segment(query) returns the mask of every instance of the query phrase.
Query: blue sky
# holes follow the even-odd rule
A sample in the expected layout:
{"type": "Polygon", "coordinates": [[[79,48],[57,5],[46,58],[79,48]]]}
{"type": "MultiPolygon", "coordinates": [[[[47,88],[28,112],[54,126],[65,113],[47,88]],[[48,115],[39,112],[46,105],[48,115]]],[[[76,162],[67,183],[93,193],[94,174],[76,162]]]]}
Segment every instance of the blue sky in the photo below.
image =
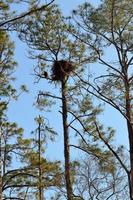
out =
{"type": "MultiPolygon", "coordinates": [[[[28,58],[27,53],[28,47],[18,39],[14,32],[10,35],[15,42],[16,46],[15,55],[15,58],[18,63],[18,67],[16,72],[15,75],[17,78],[15,85],[16,88],[19,88],[21,84],[26,84],[29,90],[29,94],[22,94],[17,102],[12,102],[10,105],[8,115],[10,120],[12,121],[16,121],[17,122],[19,126],[23,127],[25,130],[25,135],[29,135],[30,132],[36,128],[35,121],[34,123],[34,118],[40,114],[40,113],[33,105],[33,104],[35,100],[35,96],[37,96],[37,91],[39,90],[39,86],[36,84],[34,84],[33,67],[35,63],[31,60],[28,58]]],[[[107,125],[112,126],[117,129],[116,144],[120,144],[121,142],[127,145],[127,139],[125,126],[124,121],[117,112],[112,109],[109,106],[101,116],[101,120],[107,125]]],[[[60,133],[58,138],[57,136],[56,142],[58,143],[54,144],[50,143],[48,146],[48,154],[49,158],[53,158],[57,159],[63,155],[63,151],[60,149],[63,148],[63,139],[61,134],[60,133]]],[[[84,0],[57,0],[54,2],[58,3],[60,7],[65,15],[69,15],[69,14],[71,10],[76,8],[76,6],[84,2],[84,0]]],[[[61,127],[57,124],[61,124],[61,117],[58,111],[59,110],[59,106],[55,107],[55,108],[52,113],[52,117],[51,118],[51,113],[49,114],[42,113],[42,114],[52,121],[51,125],[53,126],[57,126],[57,130],[61,133],[61,127]]],[[[46,81],[40,83],[40,87],[45,89],[49,89],[49,87],[46,81]]],[[[94,0],[88,1],[93,4],[97,5],[99,1],[94,0]]],[[[53,85],[53,90],[55,90],[54,86],[53,85]]]]}
{"type": "Polygon", "coordinates": [[[69,13],[70,13],[72,9],[74,9],[79,5],[85,2],[87,2],[91,3],[96,6],[97,6],[100,1],[101,0],[91,0],[87,1],[83,0],[55,0],[56,3],[60,6],[62,10],[65,15],[69,15],[69,13]]]}

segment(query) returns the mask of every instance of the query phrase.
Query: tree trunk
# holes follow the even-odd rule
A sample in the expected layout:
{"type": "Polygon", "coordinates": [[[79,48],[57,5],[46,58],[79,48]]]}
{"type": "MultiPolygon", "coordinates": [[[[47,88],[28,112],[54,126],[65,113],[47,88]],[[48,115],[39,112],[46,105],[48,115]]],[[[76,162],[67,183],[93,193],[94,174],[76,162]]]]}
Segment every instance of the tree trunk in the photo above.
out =
{"type": "Polygon", "coordinates": [[[0,200],[2,200],[2,184],[3,186],[2,181],[2,159],[1,161],[2,157],[2,153],[1,144],[2,134],[0,129],[0,200]]]}
{"type": "Polygon", "coordinates": [[[70,157],[69,140],[69,135],[67,123],[67,105],[66,92],[67,82],[66,80],[62,80],[61,85],[62,83],[62,113],[63,123],[64,139],[64,151],[65,167],[65,179],[66,183],[67,197],[68,200],[72,200],[72,187],[71,180],[70,176],[71,178],[70,169],[70,157]]]}
{"type": "MultiPolygon", "coordinates": [[[[125,82],[125,95],[126,109],[127,125],[128,135],[129,141],[129,145],[130,161],[130,167],[129,182],[129,188],[130,196],[130,200],[133,200],[133,126],[131,120],[132,122],[131,114],[132,110],[131,112],[132,107],[131,109],[130,91],[130,85],[128,79],[128,75],[127,77],[126,75],[125,82]]],[[[125,74],[127,75],[127,73],[125,74]]]]}
{"type": "Polygon", "coordinates": [[[2,176],[0,174],[0,200],[2,200],[2,176]]]}
{"type": "Polygon", "coordinates": [[[130,195],[130,199],[133,200],[133,127],[132,127],[130,119],[131,119],[130,116],[131,118],[130,113],[130,108],[131,110],[130,105],[127,101],[126,103],[127,107],[126,108],[128,120],[127,121],[128,136],[129,138],[129,145],[130,161],[130,176],[129,185],[130,195]]]}
{"type": "Polygon", "coordinates": [[[128,131],[129,139],[129,145],[130,159],[130,172],[129,187],[130,195],[130,199],[133,200],[133,128],[129,122],[127,122],[128,131]]]}
{"type": "MultiPolygon", "coordinates": [[[[39,200],[44,200],[43,195],[42,181],[42,177],[41,162],[41,123],[39,120],[38,133],[38,154],[39,168],[39,200]]],[[[39,118],[40,119],[41,119],[40,115],[39,118]]]]}

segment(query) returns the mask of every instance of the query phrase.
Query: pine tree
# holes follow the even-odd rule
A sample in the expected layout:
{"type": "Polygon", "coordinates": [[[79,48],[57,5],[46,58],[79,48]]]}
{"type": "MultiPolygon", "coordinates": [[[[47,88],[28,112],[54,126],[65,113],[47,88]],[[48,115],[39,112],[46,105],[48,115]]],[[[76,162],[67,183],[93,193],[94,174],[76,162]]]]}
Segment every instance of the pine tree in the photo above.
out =
{"type": "MultiPolygon", "coordinates": [[[[77,28],[77,32],[73,32],[76,38],[79,38],[88,47],[93,50],[98,61],[101,65],[101,72],[99,72],[99,76],[93,78],[94,82],[89,82],[85,80],[79,80],[83,81],[86,86],[86,91],[87,91],[111,106],[122,115],[126,122],[127,126],[127,133],[129,140],[130,168],[124,164],[115,151],[115,149],[111,149],[113,153],[120,163],[125,171],[127,175],[129,184],[130,198],[132,200],[133,198],[133,136],[132,115],[133,117],[132,104],[132,95],[133,91],[132,83],[133,79],[132,72],[132,64],[133,56],[132,58],[133,44],[132,40],[133,36],[132,21],[133,20],[132,13],[132,6],[133,1],[105,0],[96,8],[87,3],[80,5],[78,9],[73,11],[73,16],[76,23],[77,28]],[[103,66],[105,67],[103,70],[103,66]]],[[[103,142],[106,144],[106,141],[103,142]]]]}
{"type": "MultiPolygon", "coordinates": [[[[13,81],[16,79],[12,76],[16,68],[16,63],[13,58],[14,44],[10,40],[8,33],[4,30],[0,30],[0,145],[1,163],[0,170],[1,168],[0,175],[0,197],[2,200],[2,192],[3,194],[3,199],[4,197],[5,191],[6,189],[6,195],[8,190],[9,191],[14,183],[14,177],[16,178],[17,171],[18,169],[11,170],[12,167],[13,169],[14,158],[17,154],[18,155],[20,150],[27,147],[27,142],[25,146],[25,147],[19,143],[18,142],[18,138],[22,137],[22,135],[23,129],[18,127],[16,123],[8,121],[7,112],[10,101],[17,98],[17,94],[16,90],[13,86],[13,81]]],[[[1,5],[1,9],[0,18],[4,19],[8,11],[8,5],[5,3],[1,2],[0,7],[1,5]]],[[[25,88],[23,85],[22,89],[24,90],[25,88]]]]}
{"type": "MultiPolygon", "coordinates": [[[[2,129],[3,131],[3,125],[5,118],[5,112],[7,109],[7,107],[11,97],[14,96],[15,96],[16,90],[12,87],[11,82],[13,79],[12,74],[15,68],[16,63],[14,62],[13,57],[13,44],[14,43],[10,42],[8,34],[4,31],[0,31],[0,97],[1,95],[0,102],[0,125],[1,129],[0,134],[0,151],[2,151],[2,143],[3,134],[2,129]]],[[[0,174],[1,178],[0,189],[0,198],[2,198],[2,160],[1,162],[1,169],[0,174]]],[[[1,8],[2,6],[1,12],[4,12],[7,8],[5,4],[3,3],[1,3],[1,8]]],[[[1,153],[1,158],[2,156],[2,152],[1,153]]]]}
{"type": "Polygon", "coordinates": [[[37,126],[36,130],[32,132],[31,147],[31,148],[27,154],[23,157],[23,162],[28,164],[27,165],[27,177],[25,180],[25,186],[27,183],[28,190],[27,194],[27,198],[42,200],[46,199],[45,196],[45,192],[51,188],[54,188],[61,187],[62,183],[62,174],[59,161],[50,161],[45,158],[46,142],[47,144],[48,137],[52,139],[54,139],[55,135],[55,133],[52,128],[48,127],[45,122],[43,117],[40,116],[35,119],[37,126]]]}
{"type": "MultiPolygon", "coordinates": [[[[37,12],[34,17],[26,19],[21,27],[19,36],[21,40],[25,41],[31,48],[35,48],[39,52],[36,54],[32,51],[30,55],[32,58],[36,58],[38,61],[38,65],[35,70],[35,73],[38,79],[43,78],[50,80],[50,82],[56,84],[60,86],[60,90],[61,98],[46,92],[40,91],[38,95],[38,100],[39,104],[43,107],[47,104],[47,97],[52,97],[55,99],[60,99],[62,104],[62,109],[61,111],[63,124],[64,146],[65,171],[65,175],[67,195],[67,200],[72,200],[73,194],[72,190],[70,162],[69,137],[68,117],[69,103],[68,101],[69,97],[69,78],[73,75],[75,70],[78,73],[83,73],[80,66],[80,62],[82,62],[82,57],[84,49],[84,45],[83,45],[77,40],[72,40],[67,31],[68,27],[65,23],[64,19],[62,16],[60,11],[55,4],[47,9],[47,12],[40,16],[37,12]],[[45,67],[47,64],[48,66],[51,61],[51,67],[49,68],[45,67]]],[[[72,87],[71,90],[72,93],[72,87]]]]}
{"type": "Polygon", "coordinates": [[[56,83],[57,86],[60,86],[60,92],[59,96],[43,91],[39,91],[37,102],[42,109],[49,104],[49,100],[46,98],[52,98],[56,99],[61,100],[62,104],[62,110],[59,112],[62,114],[64,141],[65,174],[66,187],[67,193],[67,199],[73,199],[75,195],[73,194],[72,187],[72,176],[70,158],[70,149],[69,134],[70,130],[75,132],[80,138],[81,143],[79,145],[70,145],[88,153],[92,154],[96,157],[100,157],[99,164],[101,161],[101,166],[106,164],[107,159],[111,161],[112,165],[110,166],[110,170],[114,168],[113,161],[113,156],[111,152],[105,149],[102,150],[99,144],[99,137],[104,143],[111,140],[114,134],[112,128],[108,129],[108,133],[105,139],[103,128],[98,124],[96,115],[100,112],[100,108],[94,108],[90,96],[80,89],[84,87],[85,83],[77,80],[77,77],[81,79],[84,71],[83,67],[86,60],[93,61],[95,60],[95,54],[90,49],[90,56],[84,54],[85,50],[84,44],[79,39],[75,39],[69,36],[69,30],[74,31],[73,27],[65,24],[60,12],[54,4],[53,6],[49,8],[45,14],[41,16],[37,13],[34,18],[27,18],[27,24],[22,25],[20,31],[20,39],[24,41],[28,44],[30,48],[38,50],[38,52],[32,51],[30,53],[31,58],[37,59],[38,65],[35,69],[35,74],[39,81],[41,79],[46,79],[52,83],[56,83]],[[72,121],[68,122],[68,115],[73,117],[72,121]],[[81,131],[77,127],[78,122],[82,129],[81,131]],[[87,140],[91,140],[92,142],[90,145],[87,140]],[[51,62],[51,67],[46,67],[51,62]],[[56,16],[56,22],[54,17],[52,16],[56,16]],[[76,123],[76,127],[72,124],[76,123]]]}

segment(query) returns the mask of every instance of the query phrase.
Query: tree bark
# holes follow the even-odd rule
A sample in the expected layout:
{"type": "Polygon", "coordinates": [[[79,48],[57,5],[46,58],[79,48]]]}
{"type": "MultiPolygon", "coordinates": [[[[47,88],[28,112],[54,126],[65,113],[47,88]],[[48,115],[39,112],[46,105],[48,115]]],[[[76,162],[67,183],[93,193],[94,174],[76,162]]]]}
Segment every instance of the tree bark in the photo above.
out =
{"type": "Polygon", "coordinates": [[[128,135],[129,141],[129,145],[130,161],[130,170],[129,181],[129,185],[130,199],[133,200],[133,126],[131,120],[132,120],[131,117],[131,108],[132,110],[131,106],[130,93],[130,85],[127,77],[125,80],[125,95],[126,105],[126,109],[127,125],[128,135]]]}
{"type": "Polygon", "coordinates": [[[1,144],[2,137],[1,130],[0,131],[0,200],[2,200],[2,185],[3,185],[2,181],[3,183],[2,178],[2,159],[1,161],[2,157],[2,153],[1,144]]]}
{"type": "MultiPolygon", "coordinates": [[[[41,162],[41,123],[39,120],[38,133],[38,154],[39,168],[39,200],[44,200],[43,194],[42,181],[42,177],[41,162]]],[[[40,119],[41,119],[40,115],[39,118],[40,119]]]]}
{"type": "Polygon", "coordinates": [[[63,79],[61,83],[62,85],[62,113],[63,123],[64,139],[64,151],[65,167],[65,179],[66,183],[67,197],[68,200],[72,200],[72,191],[71,176],[70,169],[71,171],[70,166],[70,156],[69,139],[69,134],[67,122],[67,101],[66,97],[67,81],[63,79]]]}

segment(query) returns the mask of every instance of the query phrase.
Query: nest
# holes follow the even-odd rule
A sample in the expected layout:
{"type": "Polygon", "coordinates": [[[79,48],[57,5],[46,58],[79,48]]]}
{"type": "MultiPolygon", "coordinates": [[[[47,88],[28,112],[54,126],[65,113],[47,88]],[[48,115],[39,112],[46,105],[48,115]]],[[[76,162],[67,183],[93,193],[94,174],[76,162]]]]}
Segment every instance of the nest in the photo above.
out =
{"type": "Polygon", "coordinates": [[[61,60],[59,61],[54,61],[54,63],[52,69],[52,80],[55,81],[61,81],[65,79],[67,76],[68,78],[73,71],[74,69],[74,67],[71,62],[65,61],[66,60],[61,60]]]}

